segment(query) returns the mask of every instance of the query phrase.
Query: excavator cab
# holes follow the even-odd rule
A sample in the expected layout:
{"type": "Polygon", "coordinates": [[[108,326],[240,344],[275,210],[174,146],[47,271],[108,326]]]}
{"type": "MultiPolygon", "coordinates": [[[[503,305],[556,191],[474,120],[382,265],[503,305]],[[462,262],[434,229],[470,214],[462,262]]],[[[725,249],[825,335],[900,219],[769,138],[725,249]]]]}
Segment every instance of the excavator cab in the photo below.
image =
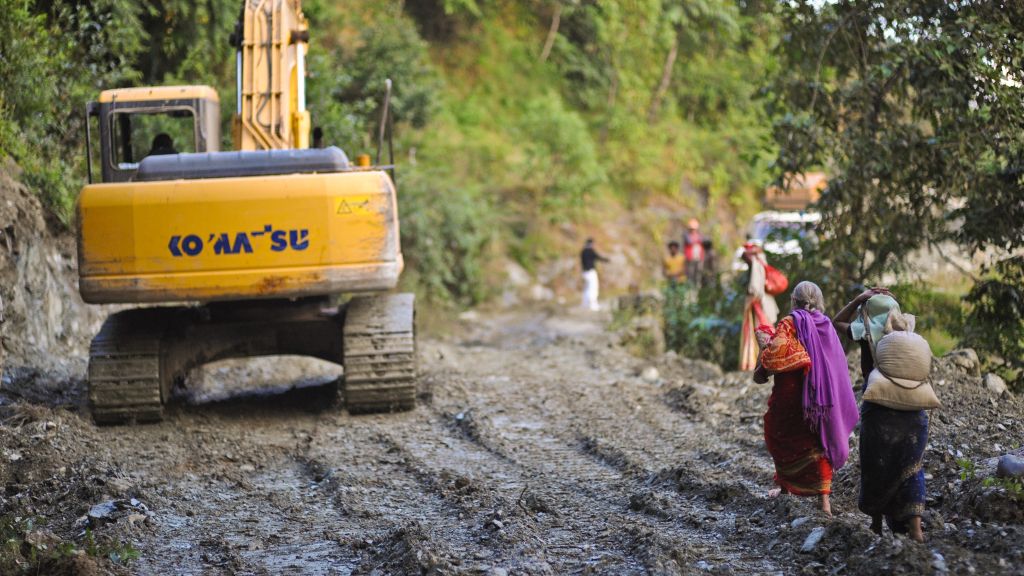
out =
{"type": "MultiPolygon", "coordinates": [[[[147,156],[181,153],[217,152],[220,144],[220,103],[216,91],[208,86],[170,86],[164,87],[129,88],[102,91],[98,100],[87,105],[87,113],[90,119],[97,118],[102,182],[128,182],[135,178],[140,162],[147,156]]],[[[89,160],[89,177],[92,182],[92,153],[91,130],[87,130],[87,156],[89,160]]]]}

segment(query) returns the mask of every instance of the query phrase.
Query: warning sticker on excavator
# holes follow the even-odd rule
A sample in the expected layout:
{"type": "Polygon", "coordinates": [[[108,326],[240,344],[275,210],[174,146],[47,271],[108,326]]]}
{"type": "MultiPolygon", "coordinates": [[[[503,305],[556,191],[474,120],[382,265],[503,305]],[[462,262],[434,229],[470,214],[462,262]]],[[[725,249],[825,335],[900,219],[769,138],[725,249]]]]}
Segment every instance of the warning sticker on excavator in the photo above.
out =
{"type": "Polygon", "coordinates": [[[346,196],[335,199],[335,214],[341,216],[357,214],[367,214],[372,212],[370,205],[370,196],[346,196]]]}

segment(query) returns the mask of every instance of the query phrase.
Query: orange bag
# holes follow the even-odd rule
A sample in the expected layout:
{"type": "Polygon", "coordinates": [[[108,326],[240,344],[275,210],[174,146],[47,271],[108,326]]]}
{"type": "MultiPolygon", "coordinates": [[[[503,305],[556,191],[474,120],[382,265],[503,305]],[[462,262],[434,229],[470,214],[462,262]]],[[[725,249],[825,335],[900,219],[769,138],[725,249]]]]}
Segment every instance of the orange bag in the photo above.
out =
{"type": "Polygon", "coordinates": [[[765,272],[765,292],[770,295],[775,296],[784,293],[788,287],[788,278],[782,272],[764,262],[765,272]]]}

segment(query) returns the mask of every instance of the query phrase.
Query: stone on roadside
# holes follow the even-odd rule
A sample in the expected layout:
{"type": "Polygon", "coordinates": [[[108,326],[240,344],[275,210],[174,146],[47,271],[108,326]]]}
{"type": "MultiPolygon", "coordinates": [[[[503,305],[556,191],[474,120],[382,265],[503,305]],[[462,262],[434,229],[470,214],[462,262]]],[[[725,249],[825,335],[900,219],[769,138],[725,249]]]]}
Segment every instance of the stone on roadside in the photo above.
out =
{"type": "Polygon", "coordinates": [[[114,477],[106,480],[106,484],[114,494],[110,495],[121,496],[125,495],[132,489],[132,484],[129,479],[125,478],[114,477]]]}
{"type": "Polygon", "coordinates": [[[1024,477],[1024,457],[1011,454],[1007,454],[1000,457],[997,464],[996,473],[997,477],[1010,478],[1019,478],[1024,477]]]}
{"type": "Polygon", "coordinates": [[[28,532],[24,538],[24,542],[37,549],[44,550],[50,548],[54,548],[61,542],[60,538],[48,530],[44,529],[38,529],[28,532]]]}
{"type": "Polygon", "coordinates": [[[87,515],[91,521],[100,521],[109,519],[117,510],[117,502],[112,500],[97,504],[91,507],[87,514],[87,515]]]}
{"type": "Polygon", "coordinates": [[[795,519],[791,522],[791,528],[797,528],[801,526],[810,520],[810,517],[805,516],[803,517],[799,517],[795,519]]]}
{"type": "Polygon", "coordinates": [[[458,315],[459,320],[465,322],[475,322],[479,320],[480,316],[478,312],[474,310],[466,310],[458,315]]]}
{"type": "Polygon", "coordinates": [[[529,295],[530,299],[536,302],[545,302],[553,300],[555,297],[554,291],[546,286],[539,284],[533,284],[529,289],[529,295]]]}
{"type": "Polygon", "coordinates": [[[705,360],[680,357],[678,361],[680,366],[688,373],[691,378],[701,381],[709,381],[718,379],[723,376],[723,372],[720,366],[712,362],[705,360]]]}
{"type": "Polygon", "coordinates": [[[967,374],[974,376],[980,376],[980,362],[976,351],[970,348],[961,348],[949,352],[946,356],[954,365],[967,374]]]}
{"type": "Polygon", "coordinates": [[[127,516],[125,519],[129,524],[133,525],[142,524],[146,522],[149,517],[145,514],[134,513],[127,516]]]}
{"type": "Polygon", "coordinates": [[[988,390],[997,395],[1001,395],[1007,391],[1007,386],[1004,380],[999,375],[992,373],[984,375],[983,384],[988,390]]]}
{"type": "Polygon", "coordinates": [[[510,262],[505,263],[507,283],[513,287],[520,288],[527,286],[531,281],[531,277],[528,271],[516,262],[510,262]]]}
{"type": "MultiPolygon", "coordinates": [[[[153,514],[144,503],[134,498],[127,500],[121,499],[105,501],[94,505],[91,507],[84,518],[86,524],[94,528],[112,522],[119,521],[125,517],[134,514],[140,514],[146,516],[152,516],[153,514]]],[[[76,526],[83,520],[79,519],[76,526]]]]}
{"type": "Polygon", "coordinates": [[[123,500],[110,500],[93,505],[86,514],[86,525],[90,527],[95,528],[117,521],[118,512],[121,507],[120,504],[126,502],[123,500]]]}
{"type": "Polygon", "coordinates": [[[649,383],[656,383],[660,378],[660,374],[657,368],[652,366],[648,366],[642,370],[641,374],[641,378],[645,381],[649,383]]]}
{"type": "Polygon", "coordinates": [[[826,528],[820,526],[813,529],[809,534],[801,547],[801,552],[806,553],[813,552],[820,543],[826,532],[826,528]]]}

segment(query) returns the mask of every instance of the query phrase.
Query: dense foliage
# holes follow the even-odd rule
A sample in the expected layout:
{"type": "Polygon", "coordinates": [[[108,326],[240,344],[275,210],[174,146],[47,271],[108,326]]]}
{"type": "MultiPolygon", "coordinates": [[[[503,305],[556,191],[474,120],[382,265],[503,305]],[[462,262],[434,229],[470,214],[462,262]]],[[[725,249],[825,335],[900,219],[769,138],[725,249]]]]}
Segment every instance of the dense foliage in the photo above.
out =
{"type": "MultiPolygon", "coordinates": [[[[824,167],[834,175],[819,205],[824,217],[822,240],[810,264],[811,274],[824,279],[833,299],[842,300],[858,283],[877,282],[888,274],[904,270],[914,249],[952,239],[969,250],[986,249],[998,260],[1024,248],[1024,172],[1024,90],[1021,64],[1024,60],[1024,3],[995,1],[898,0],[878,3],[843,0],[831,3],[803,1],[786,4],[780,11],[785,33],[780,48],[780,73],[773,85],[779,174],[824,167]]],[[[1020,351],[1024,313],[1011,303],[1023,293],[1018,277],[1008,271],[1009,261],[992,268],[993,278],[979,284],[967,299],[976,304],[973,320],[985,322],[974,328],[994,335],[972,340],[994,352],[1020,351]]]]}
{"type": "Polygon", "coordinates": [[[989,358],[991,364],[1016,381],[1018,388],[1024,387],[1024,256],[1016,256],[998,262],[990,272],[989,277],[982,279],[971,290],[967,298],[973,305],[965,327],[966,342],[990,353],[989,358]]]}
{"type": "Polygon", "coordinates": [[[135,3],[122,0],[32,2],[28,0],[0,0],[0,156],[12,157],[24,170],[25,179],[65,218],[69,216],[71,203],[82,181],[84,158],[80,145],[84,128],[84,105],[101,87],[121,85],[137,81],[141,77],[131,63],[141,49],[145,36],[141,29],[135,3]]]}
{"type": "MultiPolygon", "coordinates": [[[[767,173],[769,127],[757,92],[771,66],[774,21],[757,2],[726,0],[679,1],[481,0],[370,1],[305,0],[304,8],[311,23],[308,104],[326,143],[340,145],[351,155],[374,152],[385,78],[392,78],[405,250],[416,286],[435,299],[471,303],[487,296],[493,256],[505,252],[528,268],[552,252],[553,230],[563,223],[601,217],[597,206],[636,205],[658,194],[690,205],[696,215],[729,220],[753,211],[767,173]]],[[[225,140],[234,101],[233,55],[228,40],[240,8],[239,0],[157,0],[141,3],[118,0],[0,0],[0,155],[13,157],[25,170],[25,177],[68,222],[73,198],[84,177],[83,105],[103,88],[145,84],[206,83],[220,91],[225,140]]]]}

